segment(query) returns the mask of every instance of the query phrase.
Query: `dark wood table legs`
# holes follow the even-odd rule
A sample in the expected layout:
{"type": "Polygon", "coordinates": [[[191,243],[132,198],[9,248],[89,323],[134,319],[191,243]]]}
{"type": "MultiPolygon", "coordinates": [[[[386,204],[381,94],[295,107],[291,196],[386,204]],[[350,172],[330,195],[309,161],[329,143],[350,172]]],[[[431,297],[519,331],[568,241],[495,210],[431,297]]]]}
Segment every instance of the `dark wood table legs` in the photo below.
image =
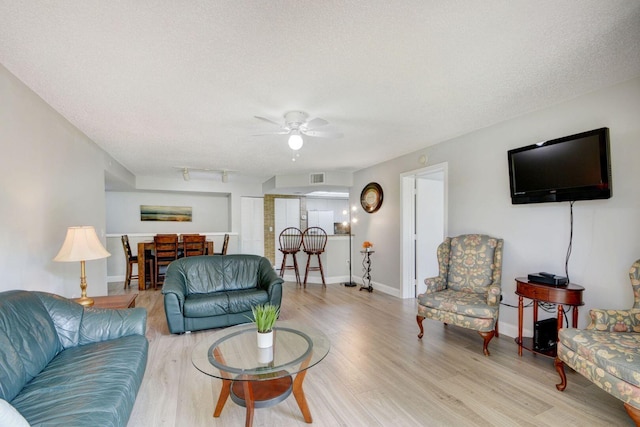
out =
{"type": "MultiPolygon", "coordinates": [[[[222,386],[213,415],[216,418],[220,416],[227,400],[231,396],[233,401],[246,408],[246,414],[245,427],[252,427],[255,408],[272,406],[287,398],[292,391],[306,423],[312,423],[312,416],[302,387],[307,370],[305,366],[294,378],[287,376],[271,380],[255,380],[256,376],[246,375],[240,375],[235,379],[227,378],[222,380],[222,386]]],[[[224,359],[220,351],[216,349],[213,354],[217,360],[224,364],[224,359]]],[[[303,364],[308,366],[311,354],[303,364]]]]}
{"type": "Polygon", "coordinates": [[[564,311],[564,305],[569,306],[569,309],[573,308],[572,327],[576,329],[578,322],[578,307],[584,304],[582,300],[582,296],[584,288],[575,284],[569,284],[563,287],[556,287],[548,285],[531,282],[524,278],[516,278],[516,293],[518,296],[518,335],[516,342],[518,345],[518,355],[522,357],[522,349],[524,348],[535,353],[551,357],[556,357],[556,348],[541,350],[536,350],[533,338],[523,338],[523,315],[524,307],[523,298],[531,299],[533,303],[533,324],[535,325],[538,321],[538,307],[540,301],[557,305],[557,331],[563,327],[564,311]]]}

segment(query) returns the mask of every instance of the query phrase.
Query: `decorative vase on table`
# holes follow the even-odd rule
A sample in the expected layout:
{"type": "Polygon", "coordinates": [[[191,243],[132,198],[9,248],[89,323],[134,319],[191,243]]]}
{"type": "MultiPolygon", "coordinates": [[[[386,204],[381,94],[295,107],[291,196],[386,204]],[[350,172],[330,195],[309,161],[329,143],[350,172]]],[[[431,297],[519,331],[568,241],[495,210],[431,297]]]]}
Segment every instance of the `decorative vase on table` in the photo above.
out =
{"type": "Polygon", "coordinates": [[[257,344],[258,348],[267,348],[273,346],[273,329],[276,321],[279,316],[279,306],[270,304],[257,305],[252,308],[253,318],[251,320],[255,323],[257,330],[257,344]]]}
{"type": "Polygon", "coordinates": [[[258,353],[258,361],[259,363],[268,364],[272,363],[274,357],[273,346],[270,347],[260,348],[257,349],[258,353]]]}
{"type": "Polygon", "coordinates": [[[272,331],[266,332],[257,332],[257,344],[258,348],[268,348],[273,346],[273,329],[272,331]]]}

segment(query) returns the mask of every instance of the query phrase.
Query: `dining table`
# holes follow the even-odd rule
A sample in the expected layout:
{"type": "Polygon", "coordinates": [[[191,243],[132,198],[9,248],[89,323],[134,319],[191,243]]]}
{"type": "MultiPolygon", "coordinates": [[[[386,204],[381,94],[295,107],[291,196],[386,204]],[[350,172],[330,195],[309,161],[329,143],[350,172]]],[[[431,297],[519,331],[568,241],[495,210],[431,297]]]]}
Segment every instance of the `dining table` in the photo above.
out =
{"type": "MultiPolygon", "coordinates": [[[[138,281],[139,290],[145,290],[146,286],[146,261],[147,257],[152,256],[152,254],[155,249],[155,244],[153,240],[148,241],[142,241],[138,243],[138,277],[143,279],[138,281]]],[[[214,242],[211,240],[205,240],[205,255],[213,255],[214,251],[214,242]]]]}

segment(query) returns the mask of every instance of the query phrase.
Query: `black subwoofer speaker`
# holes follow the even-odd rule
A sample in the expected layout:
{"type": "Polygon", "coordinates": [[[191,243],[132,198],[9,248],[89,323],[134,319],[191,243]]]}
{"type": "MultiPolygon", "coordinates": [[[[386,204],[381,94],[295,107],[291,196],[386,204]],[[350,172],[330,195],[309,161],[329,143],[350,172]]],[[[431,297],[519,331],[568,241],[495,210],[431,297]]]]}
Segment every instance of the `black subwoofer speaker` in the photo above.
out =
{"type": "Polygon", "coordinates": [[[547,351],[556,347],[557,341],[557,319],[551,318],[535,322],[534,327],[534,335],[533,339],[534,343],[534,350],[539,351],[547,351]]]}

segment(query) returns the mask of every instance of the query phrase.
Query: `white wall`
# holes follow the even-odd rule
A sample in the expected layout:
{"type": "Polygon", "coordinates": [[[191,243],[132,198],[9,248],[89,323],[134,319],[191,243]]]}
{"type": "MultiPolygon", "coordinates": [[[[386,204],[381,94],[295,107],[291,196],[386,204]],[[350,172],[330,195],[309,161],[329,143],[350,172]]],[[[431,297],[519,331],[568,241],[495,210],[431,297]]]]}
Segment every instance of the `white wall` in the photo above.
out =
{"type": "MultiPolygon", "coordinates": [[[[448,229],[451,236],[466,233],[485,233],[504,238],[503,293],[505,302],[517,306],[514,278],[538,271],[563,272],[569,236],[569,203],[512,205],[509,196],[507,153],[509,149],[605,126],[610,128],[613,181],[613,197],[608,200],[576,202],[574,206],[574,238],[569,270],[572,281],[585,287],[585,306],[580,309],[579,326],[586,327],[588,309],[593,307],[628,308],[634,303],[628,276],[628,268],[640,255],[640,130],[640,77],[606,89],[467,134],[355,173],[351,202],[357,204],[360,190],[370,181],[377,181],[384,189],[384,204],[376,214],[366,214],[360,207],[358,213],[360,220],[354,227],[356,251],[363,240],[372,240],[375,245],[373,280],[394,289],[401,289],[400,230],[400,174],[421,167],[418,159],[421,154],[429,154],[429,164],[449,162],[448,229]]],[[[500,330],[511,337],[517,334],[517,309],[502,306],[500,330]]],[[[531,328],[530,309],[525,316],[525,328],[531,328]]],[[[542,313],[540,318],[551,317],[542,313]]]]}
{"type": "Polygon", "coordinates": [[[218,196],[223,195],[228,196],[229,200],[229,208],[228,217],[230,222],[228,231],[236,233],[240,231],[241,217],[241,201],[242,197],[262,197],[262,182],[264,179],[257,177],[239,177],[233,174],[229,174],[229,181],[225,183],[211,179],[192,179],[186,183],[182,178],[182,174],[178,171],[173,178],[147,176],[136,176],[135,181],[135,188],[139,191],[144,191],[170,193],[183,193],[188,194],[205,193],[218,196]]]}
{"type": "MultiPolygon", "coordinates": [[[[0,267],[0,291],[19,289],[47,291],[69,297],[80,296],[80,263],[60,263],[52,261],[63,241],[68,226],[93,225],[104,245],[105,225],[105,202],[104,191],[105,171],[122,178],[128,173],[121,166],[10,73],[0,64],[0,142],[3,154],[0,158],[0,267]]],[[[89,295],[107,295],[106,259],[86,262],[89,295]]]]}
{"type": "Polygon", "coordinates": [[[155,233],[177,233],[226,232],[231,230],[230,217],[230,198],[228,194],[207,193],[147,192],[119,192],[107,191],[106,196],[106,225],[108,234],[155,233]],[[187,206],[192,207],[192,222],[161,221],[140,221],[140,205],[187,206]]]}

